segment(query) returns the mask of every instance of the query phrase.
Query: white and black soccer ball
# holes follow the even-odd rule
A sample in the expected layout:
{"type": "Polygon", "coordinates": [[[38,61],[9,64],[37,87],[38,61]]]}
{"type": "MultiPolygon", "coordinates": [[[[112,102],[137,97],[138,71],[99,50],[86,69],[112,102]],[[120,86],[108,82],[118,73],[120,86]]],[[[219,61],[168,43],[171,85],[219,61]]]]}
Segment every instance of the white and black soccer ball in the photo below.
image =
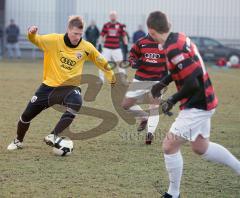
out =
{"type": "Polygon", "coordinates": [[[73,141],[65,137],[61,137],[57,138],[57,139],[53,148],[53,152],[55,155],[62,156],[66,156],[71,154],[73,150],[73,141]]]}

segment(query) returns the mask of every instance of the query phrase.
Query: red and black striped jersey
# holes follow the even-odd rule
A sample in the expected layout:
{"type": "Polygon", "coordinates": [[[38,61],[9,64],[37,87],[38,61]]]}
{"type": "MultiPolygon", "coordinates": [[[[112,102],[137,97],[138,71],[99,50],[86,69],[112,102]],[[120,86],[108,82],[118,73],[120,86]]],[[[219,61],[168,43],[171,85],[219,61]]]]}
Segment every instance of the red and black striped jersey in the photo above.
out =
{"type": "Polygon", "coordinates": [[[101,36],[105,36],[105,40],[104,47],[106,48],[115,49],[120,48],[120,38],[126,35],[125,26],[125,25],[118,22],[115,23],[109,22],[105,24],[104,25],[101,34],[101,36]]]}
{"type": "Polygon", "coordinates": [[[136,68],[137,70],[135,74],[135,78],[142,81],[159,81],[165,76],[168,74],[165,55],[162,46],[153,40],[150,36],[151,35],[148,35],[143,38],[139,39],[136,44],[133,45],[130,51],[129,56],[129,60],[133,68],[136,68]]]}
{"type": "Polygon", "coordinates": [[[182,33],[170,33],[164,45],[165,52],[167,57],[167,66],[169,70],[173,80],[174,80],[178,90],[181,89],[186,79],[190,77],[193,78],[197,78],[200,85],[200,89],[196,92],[181,100],[180,109],[189,108],[196,108],[200,109],[209,110],[213,109],[217,106],[218,100],[215,94],[214,89],[211,82],[203,61],[201,57],[195,44],[187,37],[182,33]]]}

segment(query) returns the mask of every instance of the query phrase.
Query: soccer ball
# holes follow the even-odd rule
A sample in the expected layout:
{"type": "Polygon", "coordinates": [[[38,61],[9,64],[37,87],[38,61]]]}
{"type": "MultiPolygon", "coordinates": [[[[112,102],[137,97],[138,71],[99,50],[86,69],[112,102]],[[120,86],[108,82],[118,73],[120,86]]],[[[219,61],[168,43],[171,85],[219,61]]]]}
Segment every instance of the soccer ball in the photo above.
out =
{"type": "Polygon", "coordinates": [[[53,149],[53,153],[56,155],[61,156],[66,156],[71,154],[73,150],[73,141],[65,137],[59,137],[56,141],[53,149]]]}

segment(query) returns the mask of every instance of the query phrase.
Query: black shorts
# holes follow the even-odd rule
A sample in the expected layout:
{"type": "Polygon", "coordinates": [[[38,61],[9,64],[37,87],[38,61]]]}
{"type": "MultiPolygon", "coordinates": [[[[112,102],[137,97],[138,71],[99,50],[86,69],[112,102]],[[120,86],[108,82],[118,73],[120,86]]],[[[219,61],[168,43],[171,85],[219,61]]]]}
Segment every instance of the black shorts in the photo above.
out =
{"type": "Polygon", "coordinates": [[[37,115],[43,110],[57,104],[69,108],[75,112],[79,111],[82,105],[81,89],[79,87],[73,86],[72,86],[51,87],[44,84],[41,84],[41,85],[35,93],[35,94],[31,99],[21,117],[23,122],[29,122],[37,115]]]}

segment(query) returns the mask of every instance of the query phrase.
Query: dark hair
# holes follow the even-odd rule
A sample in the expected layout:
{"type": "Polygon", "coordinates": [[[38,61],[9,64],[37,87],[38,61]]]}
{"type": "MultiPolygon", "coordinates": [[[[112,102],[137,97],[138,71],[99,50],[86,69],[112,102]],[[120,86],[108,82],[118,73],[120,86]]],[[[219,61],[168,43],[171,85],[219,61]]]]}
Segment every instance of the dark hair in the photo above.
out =
{"type": "Polygon", "coordinates": [[[68,28],[71,28],[76,27],[80,29],[83,29],[84,25],[84,23],[83,19],[79,16],[70,16],[68,22],[68,28]]]}
{"type": "Polygon", "coordinates": [[[147,27],[155,30],[159,33],[165,33],[169,32],[170,28],[170,25],[167,18],[166,14],[165,14],[160,11],[157,11],[150,13],[147,19],[147,27]]]}

